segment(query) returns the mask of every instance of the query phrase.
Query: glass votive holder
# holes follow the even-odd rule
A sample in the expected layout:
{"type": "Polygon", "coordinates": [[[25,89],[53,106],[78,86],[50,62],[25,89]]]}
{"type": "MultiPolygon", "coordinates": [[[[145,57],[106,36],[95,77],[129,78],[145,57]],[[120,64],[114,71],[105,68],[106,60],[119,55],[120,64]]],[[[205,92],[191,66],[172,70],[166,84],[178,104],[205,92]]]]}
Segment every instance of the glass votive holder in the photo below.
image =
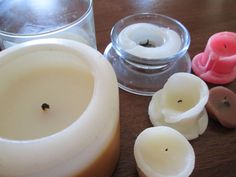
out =
{"type": "Polygon", "coordinates": [[[93,6],[92,0],[72,0],[68,1],[62,0],[49,0],[51,1],[44,0],[40,1],[30,0],[12,0],[10,1],[0,1],[0,9],[2,9],[0,13],[0,45],[1,49],[4,49],[14,45],[20,43],[36,39],[45,38],[62,38],[69,39],[81,42],[86,44],[96,49],[96,41],[94,25],[93,6]]]}
{"type": "Polygon", "coordinates": [[[140,95],[150,96],[158,90],[162,88],[169,77],[176,72],[191,72],[191,61],[187,51],[190,44],[190,36],[188,31],[181,23],[176,20],[166,16],[158,14],[144,13],[139,14],[135,14],[122,19],[115,24],[111,31],[111,42],[105,50],[104,55],[112,65],[116,73],[120,88],[132,93],[140,95]]]}

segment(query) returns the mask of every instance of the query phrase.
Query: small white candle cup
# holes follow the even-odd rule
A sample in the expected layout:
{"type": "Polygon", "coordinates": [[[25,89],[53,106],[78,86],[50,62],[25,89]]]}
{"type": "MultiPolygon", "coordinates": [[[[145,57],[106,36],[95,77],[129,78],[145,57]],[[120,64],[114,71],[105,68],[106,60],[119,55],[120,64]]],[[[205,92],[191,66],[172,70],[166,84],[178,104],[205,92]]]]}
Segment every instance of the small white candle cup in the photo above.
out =
{"type": "Polygon", "coordinates": [[[200,135],[204,133],[207,127],[208,123],[208,116],[206,111],[205,106],[208,100],[209,95],[209,91],[207,86],[205,82],[196,76],[192,74],[186,73],[176,73],[170,77],[162,89],[158,91],[154,94],[150,103],[148,112],[151,121],[154,126],[158,126],[162,125],[171,127],[177,130],[185,136],[189,140],[195,139],[200,135]]]}
{"type": "Polygon", "coordinates": [[[39,1],[30,0],[26,2],[21,0],[14,0],[12,1],[7,1],[0,4],[0,9],[5,9],[0,12],[0,45],[1,49],[4,49],[20,43],[32,40],[46,38],[60,38],[69,39],[84,43],[96,49],[96,41],[94,25],[93,9],[93,5],[92,0],[75,0],[65,1],[61,0],[39,1]]]}
{"type": "Polygon", "coordinates": [[[0,102],[1,108],[0,115],[0,177],[72,177],[76,176],[87,177],[95,176],[98,177],[107,177],[111,176],[119,157],[119,131],[119,107],[118,86],[114,71],[110,65],[99,52],[88,46],[74,41],[62,39],[46,39],[41,40],[36,40],[16,45],[1,52],[0,55],[0,102]]]}
{"type": "Polygon", "coordinates": [[[153,95],[157,90],[161,89],[168,78],[173,74],[177,72],[190,72],[191,68],[191,62],[187,51],[190,44],[190,36],[186,28],[179,22],[174,19],[163,15],[157,14],[144,13],[142,14],[137,14],[126,17],[117,22],[112,29],[111,34],[111,42],[107,47],[104,53],[105,56],[113,66],[117,76],[120,88],[132,93],[142,95],[153,95]]]}
{"type": "Polygon", "coordinates": [[[193,149],[191,145],[185,137],[177,131],[171,128],[163,126],[155,127],[145,129],[144,131],[140,133],[135,142],[134,149],[134,154],[137,166],[137,169],[140,177],[188,177],[192,172],[194,168],[195,162],[195,154],[193,149]]]}

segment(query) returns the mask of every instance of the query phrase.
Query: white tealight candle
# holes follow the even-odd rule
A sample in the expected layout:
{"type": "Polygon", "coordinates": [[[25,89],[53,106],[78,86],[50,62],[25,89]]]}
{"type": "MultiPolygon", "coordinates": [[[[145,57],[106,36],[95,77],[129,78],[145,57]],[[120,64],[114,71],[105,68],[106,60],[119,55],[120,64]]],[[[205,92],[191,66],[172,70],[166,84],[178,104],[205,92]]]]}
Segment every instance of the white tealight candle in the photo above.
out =
{"type": "Polygon", "coordinates": [[[135,142],[134,149],[134,154],[137,165],[138,172],[140,177],[188,177],[192,172],[194,168],[195,160],[195,156],[194,151],[191,145],[184,136],[177,131],[171,128],[163,126],[155,127],[145,129],[137,138],[135,142]]]}
{"type": "Polygon", "coordinates": [[[186,73],[176,73],[170,77],[162,89],[156,92],[153,96],[149,106],[149,116],[151,121],[154,126],[162,125],[169,126],[177,130],[185,136],[189,140],[196,138],[206,130],[208,123],[208,118],[205,106],[208,100],[209,94],[208,88],[205,82],[196,76],[192,74],[186,73]]]}
{"type": "Polygon", "coordinates": [[[170,57],[174,55],[180,50],[181,46],[181,39],[180,37],[175,31],[168,28],[160,27],[156,25],[149,23],[136,23],[138,24],[133,24],[126,27],[119,33],[118,38],[118,43],[122,49],[128,53],[133,55],[137,57],[148,59],[162,59],[170,57]]]}
{"type": "Polygon", "coordinates": [[[89,177],[93,176],[102,177],[110,177],[115,166],[119,155],[119,116],[118,89],[115,75],[109,63],[95,50],[83,44],[67,40],[52,39],[23,43],[5,50],[0,53],[0,165],[0,177],[70,177],[74,176],[89,177]]]}

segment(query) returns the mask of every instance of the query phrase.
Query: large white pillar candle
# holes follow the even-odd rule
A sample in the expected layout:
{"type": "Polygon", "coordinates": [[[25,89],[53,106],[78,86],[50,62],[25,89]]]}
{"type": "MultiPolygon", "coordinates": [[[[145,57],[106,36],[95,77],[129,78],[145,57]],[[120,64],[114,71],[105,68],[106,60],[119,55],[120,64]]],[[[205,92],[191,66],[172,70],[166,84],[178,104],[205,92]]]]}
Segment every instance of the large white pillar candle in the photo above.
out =
{"type": "Polygon", "coordinates": [[[137,57],[148,59],[160,59],[167,58],[174,55],[180,50],[181,46],[181,39],[179,35],[173,30],[168,28],[162,27],[149,23],[135,23],[137,24],[133,24],[126,27],[119,33],[118,38],[118,43],[123,50],[137,57]]]}
{"type": "Polygon", "coordinates": [[[205,106],[208,100],[209,94],[208,88],[205,82],[198,77],[192,74],[186,73],[175,73],[169,78],[163,88],[155,93],[153,96],[149,106],[149,116],[151,121],[154,126],[162,125],[171,127],[177,130],[185,136],[189,140],[193,139],[204,133],[207,127],[208,123],[208,118],[205,106]]]}
{"type": "Polygon", "coordinates": [[[111,176],[119,156],[119,117],[118,88],[115,75],[109,63],[95,50],[83,44],[68,40],[56,39],[47,39],[23,43],[5,50],[0,53],[0,177],[70,177],[74,176],[87,177],[95,176],[98,177],[107,177],[111,176]]]}
{"type": "Polygon", "coordinates": [[[195,160],[195,156],[194,151],[191,145],[185,137],[177,131],[171,128],[163,126],[155,127],[145,129],[137,138],[135,142],[134,149],[134,154],[137,165],[138,172],[140,177],[188,177],[192,172],[194,168],[195,160]]]}

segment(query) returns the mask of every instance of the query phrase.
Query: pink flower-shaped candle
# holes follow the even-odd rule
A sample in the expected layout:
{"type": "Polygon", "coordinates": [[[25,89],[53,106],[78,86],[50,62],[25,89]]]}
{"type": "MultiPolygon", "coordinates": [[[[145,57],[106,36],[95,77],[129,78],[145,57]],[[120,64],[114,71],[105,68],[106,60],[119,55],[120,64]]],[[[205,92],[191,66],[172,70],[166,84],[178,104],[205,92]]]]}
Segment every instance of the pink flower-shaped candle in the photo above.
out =
{"type": "Polygon", "coordinates": [[[207,82],[215,84],[225,84],[233,81],[236,77],[236,33],[230,32],[219,32],[221,33],[217,33],[210,37],[207,44],[204,52],[197,55],[193,58],[192,63],[192,68],[196,75],[197,75],[207,82]]]}

